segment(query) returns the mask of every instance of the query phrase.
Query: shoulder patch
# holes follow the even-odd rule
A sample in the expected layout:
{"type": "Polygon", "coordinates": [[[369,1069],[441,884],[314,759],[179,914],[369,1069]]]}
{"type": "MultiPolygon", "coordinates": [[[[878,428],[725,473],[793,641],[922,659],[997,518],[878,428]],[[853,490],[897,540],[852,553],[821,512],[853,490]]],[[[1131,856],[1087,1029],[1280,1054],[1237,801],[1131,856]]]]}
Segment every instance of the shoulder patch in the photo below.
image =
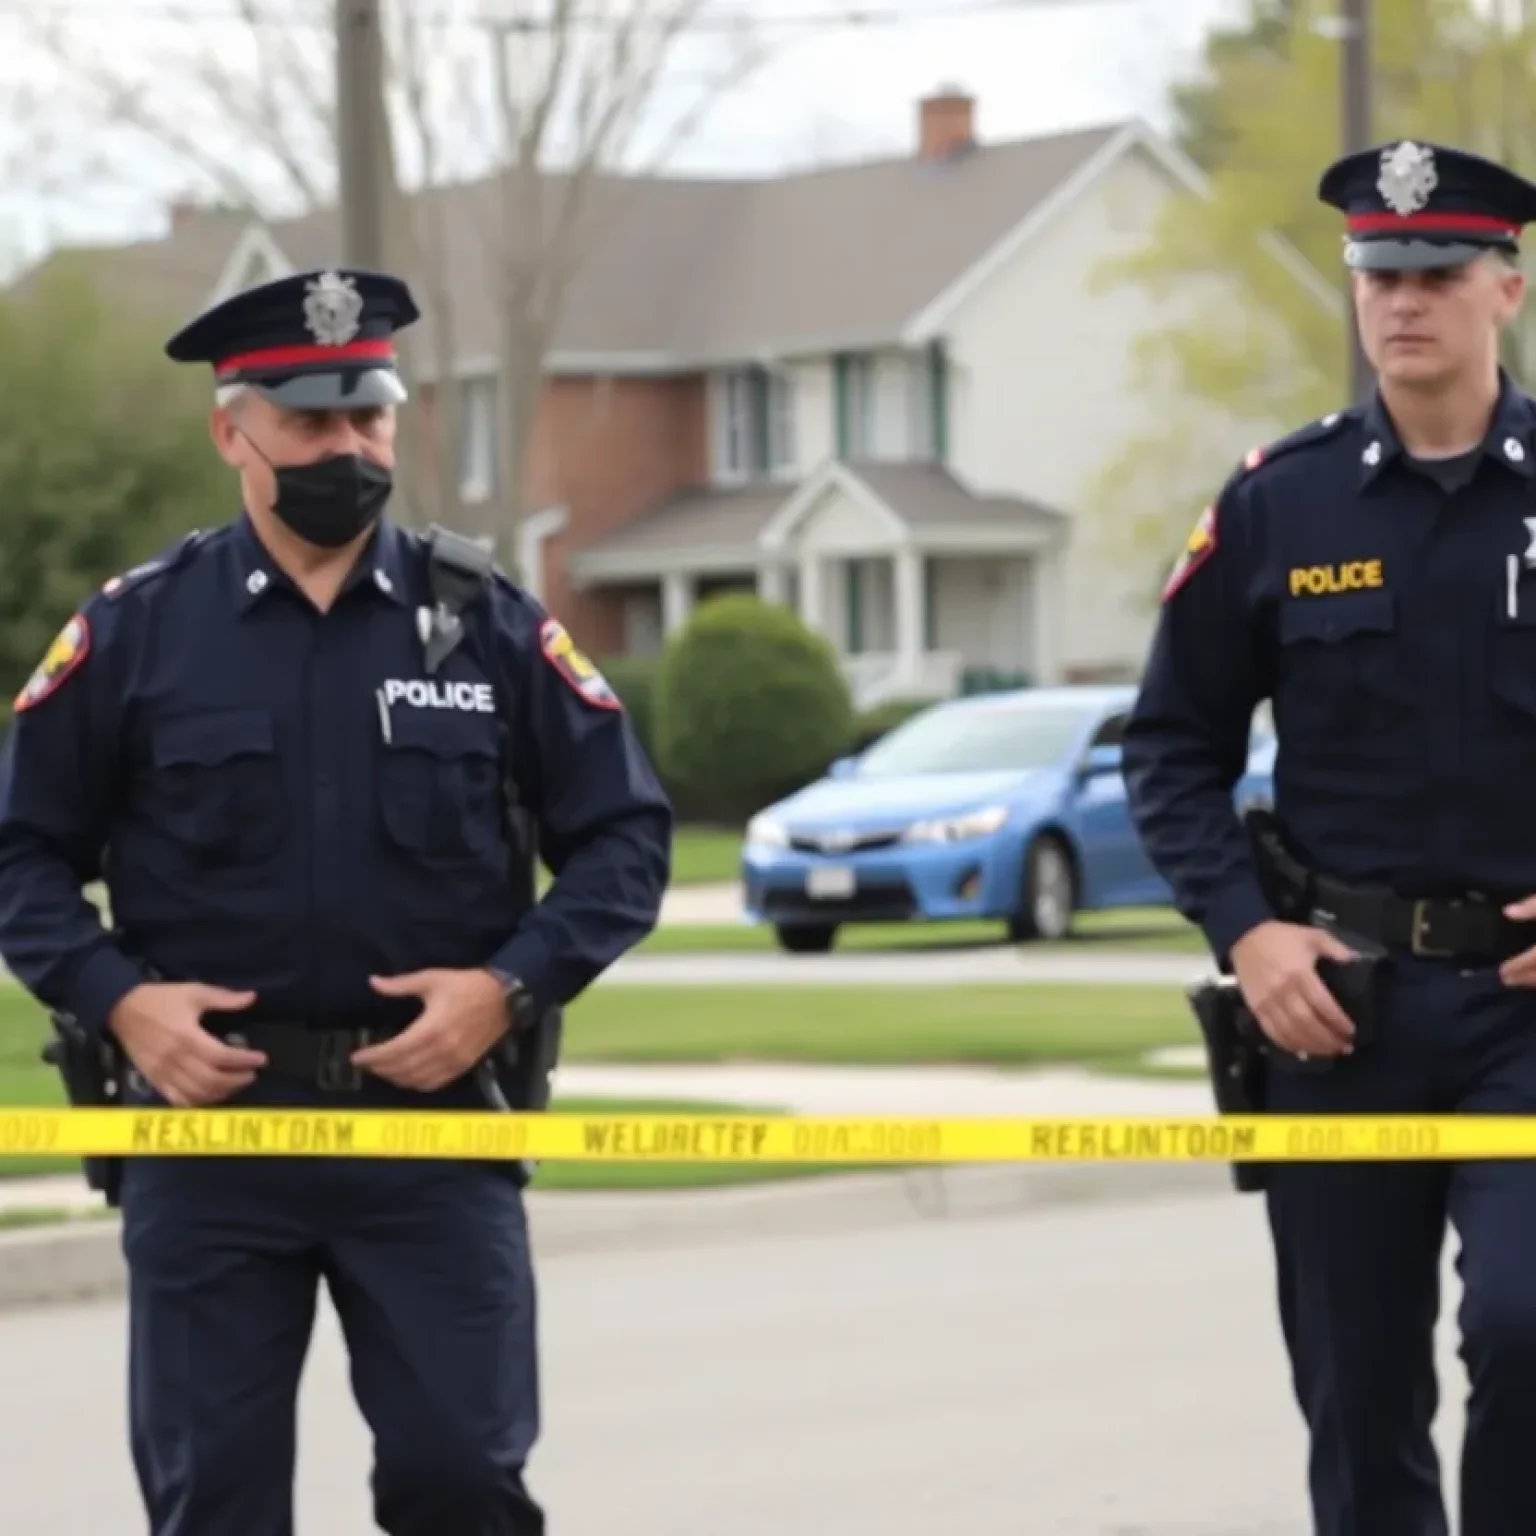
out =
{"type": "Polygon", "coordinates": [[[552,616],[541,623],[539,638],[542,654],[554,669],[585,702],[600,708],[618,710],[622,707],[618,698],[598,669],[574,643],[563,625],[552,616]]]}
{"type": "Polygon", "coordinates": [[[77,613],[64,625],[15,699],[13,706],[15,712],[20,713],[36,706],[55,693],[82,664],[90,653],[91,635],[88,621],[83,614],[77,613]]]}
{"type": "Polygon", "coordinates": [[[1161,602],[1167,602],[1215,552],[1217,545],[1217,507],[1213,502],[1202,511],[1167,579],[1161,595],[1161,602]]]}

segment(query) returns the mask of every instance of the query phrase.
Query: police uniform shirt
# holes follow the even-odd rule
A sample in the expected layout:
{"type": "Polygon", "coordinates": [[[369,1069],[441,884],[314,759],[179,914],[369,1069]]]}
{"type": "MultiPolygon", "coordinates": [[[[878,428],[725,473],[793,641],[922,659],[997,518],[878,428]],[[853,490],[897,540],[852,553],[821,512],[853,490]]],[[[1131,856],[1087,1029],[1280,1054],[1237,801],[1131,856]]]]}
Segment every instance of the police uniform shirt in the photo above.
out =
{"type": "Polygon", "coordinates": [[[1202,518],[1166,588],[1143,685],[1123,748],[1133,814],[1154,863],[1170,874],[1179,908],[1200,924],[1217,954],[1271,912],[1259,889],[1233,801],[1233,784],[1245,770],[1253,709],[1271,696],[1277,735],[1275,808],[1302,857],[1341,878],[1388,883],[1409,897],[1467,891],[1522,894],[1536,885],[1536,421],[1534,402],[1502,376],[1498,402],[1483,441],[1463,464],[1410,461],[1379,401],[1324,418],[1248,459],[1202,518]]]}
{"type": "Polygon", "coordinates": [[[106,586],[76,614],[23,694],[0,758],[0,948],[19,979],[46,1003],[98,1028],[117,999],[149,974],[255,990],[259,1001],[241,1018],[310,1020],[324,1027],[402,1024],[420,1003],[379,998],[367,978],[437,967],[494,966],[520,979],[540,1002],[566,1001],[650,929],[668,872],[672,812],[617,700],[562,629],[526,593],[498,575],[465,620],[466,637],[434,676],[425,670],[421,613],[431,604],[425,543],[386,521],[330,612],[320,614],[271,560],[245,516],[106,586]],[[556,885],[531,915],[518,895],[500,785],[503,742],[521,798],[534,817],[556,885]],[[105,877],[116,933],[109,936],[79,887],[105,877]]]}

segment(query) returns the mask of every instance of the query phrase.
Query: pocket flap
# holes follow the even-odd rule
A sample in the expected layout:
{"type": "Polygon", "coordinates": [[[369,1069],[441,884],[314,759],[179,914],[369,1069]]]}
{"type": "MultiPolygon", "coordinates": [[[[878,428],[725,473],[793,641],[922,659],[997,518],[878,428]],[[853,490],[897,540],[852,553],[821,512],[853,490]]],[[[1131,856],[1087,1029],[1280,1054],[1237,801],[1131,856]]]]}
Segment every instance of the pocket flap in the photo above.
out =
{"type": "Polygon", "coordinates": [[[447,760],[471,757],[494,759],[498,756],[497,727],[495,717],[489,714],[449,709],[403,708],[397,705],[390,713],[390,746],[419,751],[447,760]]]}
{"type": "Polygon", "coordinates": [[[269,714],[246,711],[224,711],[167,720],[154,726],[152,732],[152,753],[157,766],[168,767],[180,765],[214,766],[242,756],[271,754],[274,748],[273,722],[269,714]]]}
{"type": "Polygon", "coordinates": [[[1395,601],[1392,593],[1384,590],[1372,590],[1322,597],[1296,598],[1285,601],[1280,614],[1280,642],[1286,644],[1302,641],[1335,641],[1362,634],[1391,634],[1395,629],[1395,601]]]}

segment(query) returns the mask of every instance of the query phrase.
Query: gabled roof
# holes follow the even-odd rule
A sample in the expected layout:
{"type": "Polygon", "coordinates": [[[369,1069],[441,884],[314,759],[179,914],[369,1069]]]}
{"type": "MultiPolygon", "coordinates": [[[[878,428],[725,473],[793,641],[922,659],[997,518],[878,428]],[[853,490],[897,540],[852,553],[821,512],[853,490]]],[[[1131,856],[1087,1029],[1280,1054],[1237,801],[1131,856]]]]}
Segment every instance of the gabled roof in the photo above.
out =
{"type": "MultiPolygon", "coordinates": [[[[658,371],[708,363],[898,344],[908,327],[1062,189],[1145,133],[1139,124],[1115,124],[971,149],[941,161],[908,156],[755,180],[608,177],[595,184],[588,217],[603,237],[592,242],[569,290],[552,350],[555,367],[658,371]]],[[[245,256],[262,245],[237,215],[205,213],[186,219],[163,240],[61,254],[51,259],[88,266],[112,299],[175,324],[211,300],[220,277],[239,273],[245,256]]],[[[490,253],[477,234],[500,219],[500,190],[488,181],[423,192],[415,200],[422,217],[441,222],[454,301],[455,354],[461,368],[492,365],[497,330],[490,253]]],[[[272,241],[294,267],[325,266],[338,258],[337,220],[330,210],[266,225],[272,241]]],[[[558,205],[565,184],[556,176],[548,180],[546,206],[558,205]]]]}
{"type": "Polygon", "coordinates": [[[822,465],[798,486],[761,482],[735,488],[696,488],[680,493],[566,557],[569,568],[578,580],[601,580],[644,568],[738,569],[793,551],[795,513],[814,507],[823,492],[835,486],[878,506],[882,519],[918,547],[933,542],[948,548],[1044,547],[1059,542],[1068,532],[1068,519],[1061,512],[1025,498],[985,496],[972,491],[944,466],[928,462],[847,464],[833,460],[822,465]]]}

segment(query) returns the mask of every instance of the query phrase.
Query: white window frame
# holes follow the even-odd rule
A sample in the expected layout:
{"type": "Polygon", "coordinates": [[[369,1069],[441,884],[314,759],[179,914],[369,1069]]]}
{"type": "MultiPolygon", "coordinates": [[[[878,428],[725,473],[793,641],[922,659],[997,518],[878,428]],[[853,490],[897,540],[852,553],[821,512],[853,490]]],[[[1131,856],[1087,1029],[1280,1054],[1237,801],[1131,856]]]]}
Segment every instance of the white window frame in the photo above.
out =
{"type": "Polygon", "coordinates": [[[906,441],[907,457],[914,461],[929,462],[937,455],[934,437],[934,381],[929,356],[923,352],[906,355],[905,381],[906,409],[906,441]]]}
{"type": "Polygon", "coordinates": [[[798,466],[795,377],[783,368],[776,368],[769,371],[766,394],[768,415],[768,464],[765,468],[770,476],[780,479],[793,478],[798,466]]]}

